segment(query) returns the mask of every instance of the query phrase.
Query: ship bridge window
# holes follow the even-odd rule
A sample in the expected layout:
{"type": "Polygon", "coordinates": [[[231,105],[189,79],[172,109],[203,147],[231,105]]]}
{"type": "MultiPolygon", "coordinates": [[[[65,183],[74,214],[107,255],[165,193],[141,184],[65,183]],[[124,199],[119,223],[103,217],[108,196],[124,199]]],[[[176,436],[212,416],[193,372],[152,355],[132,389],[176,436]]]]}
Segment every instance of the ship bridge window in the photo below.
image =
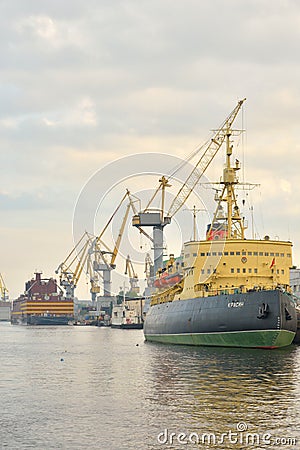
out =
{"type": "Polygon", "coordinates": [[[249,273],[252,273],[252,269],[250,267],[248,270],[249,273]]]}
{"type": "Polygon", "coordinates": [[[259,256],[263,256],[263,252],[259,252],[259,256]]]}
{"type": "Polygon", "coordinates": [[[200,253],[201,256],[205,256],[205,253],[203,252],[200,253]]]}
{"type": "Polygon", "coordinates": [[[280,257],[284,257],[284,253],[280,253],[280,257]]]}
{"type": "Polygon", "coordinates": [[[284,269],[282,269],[281,272],[282,275],[284,275],[284,269]]]}
{"type": "Polygon", "coordinates": [[[193,257],[196,257],[197,255],[197,253],[193,253],[193,257]]]}
{"type": "Polygon", "coordinates": [[[248,256],[252,256],[252,252],[250,250],[248,253],[248,256]]]}
{"type": "Polygon", "coordinates": [[[228,256],[228,252],[226,250],[224,253],[224,256],[228,256]]]}
{"type": "Polygon", "coordinates": [[[212,252],[212,256],[217,256],[217,253],[216,252],[212,252]]]}
{"type": "Polygon", "coordinates": [[[277,268],[276,273],[279,274],[279,269],[278,270],[277,268]]]}
{"type": "Polygon", "coordinates": [[[245,256],[246,254],[246,252],[244,251],[242,251],[242,255],[245,256]]]}
{"type": "Polygon", "coordinates": [[[218,256],[222,256],[222,252],[218,252],[218,256]]]}
{"type": "Polygon", "coordinates": [[[265,252],[265,256],[269,256],[269,252],[265,252]]]}
{"type": "Polygon", "coordinates": [[[203,275],[205,273],[204,269],[201,269],[201,274],[203,275]]]}
{"type": "Polygon", "coordinates": [[[234,252],[232,251],[231,250],[230,255],[234,255],[234,252]]]}
{"type": "Polygon", "coordinates": [[[231,273],[234,273],[234,268],[231,268],[231,273]]]}
{"type": "Polygon", "coordinates": [[[236,253],[237,256],[241,254],[240,253],[238,250],[236,253]]]}
{"type": "Polygon", "coordinates": [[[258,274],[256,273],[258,273],[258,269],[256,268],[254,268],[254,273],[258,274]]]}
{"type": "Polygon", "coordinates": [[[190,254],[188,252],[185,256],[186,258],[190,257],[190,254]]]}
{"type": "Polygon", "coordinates": [[[270,252],[270,256],[274,256],[274,252],[270,252]]]}
{"type": "Polygon", "coordinates": [[[206,253],[207,256],[211,256],[211,253],[209,252],[206,253]]]}
{"type": "Polygon", "coordinates": [[[258,252],[254,252],[254,254],[253,252],[254,256],[258,256],[258,252]]]}
{"type": "Polygon", "coordinates": [[[275,256],[278,257],[279,257],[279,253],[275,253],[275,256]]]}
{"type": "Polygon", "coordinates": [[[237,273],[240,273],[240,268],[237,268],[237,273]]]}
{"type": "Polygon", "coordinates": [[[207,269],[207,274],[210,274],[211,273],[211,269],[207,269]]]}
{"type": "Polygon", "coordinates": [[[287,257],[291,257],[291,254],[289,253],[288,252],[287,257]]]}
{"type": "Polygon", "coordinates": [[[243,273],[246,273],[246,268],[241,269],[243,270],[243,273]]]}

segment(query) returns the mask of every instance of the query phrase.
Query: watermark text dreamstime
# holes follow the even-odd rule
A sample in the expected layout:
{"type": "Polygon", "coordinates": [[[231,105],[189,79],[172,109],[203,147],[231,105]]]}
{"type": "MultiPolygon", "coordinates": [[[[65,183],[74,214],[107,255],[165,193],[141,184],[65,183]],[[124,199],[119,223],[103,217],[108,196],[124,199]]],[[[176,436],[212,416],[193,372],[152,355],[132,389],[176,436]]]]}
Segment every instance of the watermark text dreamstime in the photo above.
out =
{"type": "Polygon", "coordinates": [[[276,436],[270,433],[260,433],[248,431],[248,425],[244,422],[239,422],[234,430],[229,429],[228,431],[221,433],[210,432],[202,433],[193,432],[189,433],[181,432],[175,432],[168,429],[167,428],[158,434],[157,439],[158,443],[162,445],[166,444],[169,445],[175,444],[188,445],[211,445],[230,444],[251,445],[260,446],[260,445],[280,447],[286,446],[287,449],[297,445],[297,439],[293,437],[276,436]]]}

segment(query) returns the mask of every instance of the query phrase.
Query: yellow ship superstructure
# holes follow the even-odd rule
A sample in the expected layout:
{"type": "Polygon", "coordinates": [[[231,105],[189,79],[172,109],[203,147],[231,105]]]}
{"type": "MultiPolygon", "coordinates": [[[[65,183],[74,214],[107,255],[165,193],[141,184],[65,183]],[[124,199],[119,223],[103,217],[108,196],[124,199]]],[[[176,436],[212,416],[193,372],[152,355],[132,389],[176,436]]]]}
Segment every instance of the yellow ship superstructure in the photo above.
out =
{"type": "Polygon", "coordinates": [[[184,288],[179,298],[189,298],[194,294],[202,296],[216,295],[222,293],[229,293],[246,292],[250,290],[262,290],[279,288],[289,289],[289,270],[292,265],[292,242],[275,241],[271,240],[266,236],[265,240],[242,240],[210,241],[190,242],[185,244],[184,261],[184,288]]]}

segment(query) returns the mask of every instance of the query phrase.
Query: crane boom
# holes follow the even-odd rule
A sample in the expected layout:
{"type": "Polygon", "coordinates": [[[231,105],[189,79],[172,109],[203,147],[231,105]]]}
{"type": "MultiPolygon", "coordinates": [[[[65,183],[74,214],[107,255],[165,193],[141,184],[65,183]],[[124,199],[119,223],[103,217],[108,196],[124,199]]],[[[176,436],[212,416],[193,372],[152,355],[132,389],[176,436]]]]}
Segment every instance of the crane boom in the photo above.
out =
{"type": "Polygon", "coordinates": [[[60,285],[64,287],[67,297],[74,297],[74,291],[78,283],[83,271],[87,272],[90,277],[92,300],[94,301],[97,293],[100,291],[100,272],[104,273],[102,277],[104,284],[104,295],[110,295],[110,274],[111,270],[115,268],[115,262],[119,249],[130,209],[131,207],[135,211],[134,203],[138,200],[130,196],[130,192],[127,190],[117,207],[98,236],[94,237],[89,232],[84,232],[82,236],[63,262],[56,268],[56,273],[59,273],[60,285]],[[129,200],[113,250],[104,241],[103,236],[127,197],[129,200]]]}
{"type": "Polygon", "coordinates": [[[91,239],[90,235],[85,231],[82,236],[67,257],[58,267],[55,272],[59,273],[60,283],[61,286],[64,287],[65,291],[67,297],[74,297],[74,291],[77,285],[87,260],[88,250],[91,244],[91,239]]]}
{"type": "Polygon", "coordinates": [[[130,289],[131,293],[138,294],[139,292],[138,280],[138,276],[135,271],[130,257],[128,254],[126,261],[125,274],[126,276],[128,273],[130,285],[130,289]]]}
{"type": "Polygon", "coordinates": [[[0,274],[0,293],[1,297],[0,300],[6,301],[8,297],[7,296],[8,291],[5,284],[4,280],[1,273],[0,274]]]}
{"type": "Polygon", "coordinates": [[[128,190],[126,190],[126,192],[119,203],[117,207],[114,211],[112,215],[111,216],[103,229],[99,235],[98,234],[97,241],[98,241],[101,239],[107,229],[120,208],[127,196],[128,198],[130,194],[128,190]]]}
{"type": "Polygon", "coordinates": [[[101,277],[103,281],[103,285],[104,297],[111,297],[111,271],[116,267],[115,263],[120,247],[125,228],[128,218],[130,210],[136,211],[134,203],[139,200],[134,198],[127,189],[126,192],[101,232],[94,240],[89,250],[89,254],[87,262],[88,268],[88,272],[90,275],[92,299],[95,300],[96,294],[99,293],[99,282],[101,277]],[[113,249],[104,242],[104,235],[109,226],[124,202],[126,198],[129,200],[121,224],[113,249]]]}
{"type": "Polygon", "coordinates": [[[125,275],[128,274],[130,278],[138,278],[137,274],[135,273],[134,268],[130,257],[128,254],[126,261],[125,271],[125,275]]]}
{"type": "Polygon", "coordinates": [[[76,287],[84,267],[87,260],[89,245],[90,247],[90,242],[91,241],[87,240],[82,250],[82,252],[79,258],[76,268],[74,272],[73,279],[75,287],[76,287]]]}
{"type": "Polygon", "coordinates": [[[67,271],[77,258],[77,252],[79,247],[81,243],[88,235],[86,231],[85,231],[77,243],[65,259],[58,267],[55,272],[58,273],[59,273],[59,271],[63,266],[67,271]],[[74,257],[71,259],[72,255],[74,257]]]}
{"type": "Polygon", "coordinates": [[[236,106],[216,132],[196,165],[180,189],[170,206],[167,216],[172,217],[176,214],[186,201],[211,162],[222,145],[228,131],[231,127],[242,105],[246,99],[240,100],[236,106]]]}
{"type": "Polygon", "coordinates": [[[124,231],[125,227],[128,217],[131,206],[131,203],[128,203],[125,214],[123,218],[121,226],[115,244],[112,254],[110,265],[113,267],[118,253],[121,241],[124,231]]]}

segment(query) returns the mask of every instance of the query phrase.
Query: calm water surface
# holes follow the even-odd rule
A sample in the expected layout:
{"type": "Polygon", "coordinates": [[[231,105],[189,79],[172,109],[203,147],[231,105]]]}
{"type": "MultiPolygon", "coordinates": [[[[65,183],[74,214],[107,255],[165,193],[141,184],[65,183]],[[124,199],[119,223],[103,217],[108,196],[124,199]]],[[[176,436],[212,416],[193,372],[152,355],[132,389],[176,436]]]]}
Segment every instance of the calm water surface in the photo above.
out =
{"type": "Polygon", "coordinates": [[[145,343],[142,331],[86,327],[20,327],[0,322],[0,400],[1,404],[0,425],[0,449],[101,449],[105,450],[134,449],[227,449],[300,448],[299,414],[300,408],[300,346],[275,351],[212,348],[198,348],[145,343]],[[246,440],[246,433],[256,433],[256,441],[246,440]],[[231,431],[237,433],[229,438],[220,436],[231,431]],[[209,443],[206,433],[211,434],[209,443]]]}

